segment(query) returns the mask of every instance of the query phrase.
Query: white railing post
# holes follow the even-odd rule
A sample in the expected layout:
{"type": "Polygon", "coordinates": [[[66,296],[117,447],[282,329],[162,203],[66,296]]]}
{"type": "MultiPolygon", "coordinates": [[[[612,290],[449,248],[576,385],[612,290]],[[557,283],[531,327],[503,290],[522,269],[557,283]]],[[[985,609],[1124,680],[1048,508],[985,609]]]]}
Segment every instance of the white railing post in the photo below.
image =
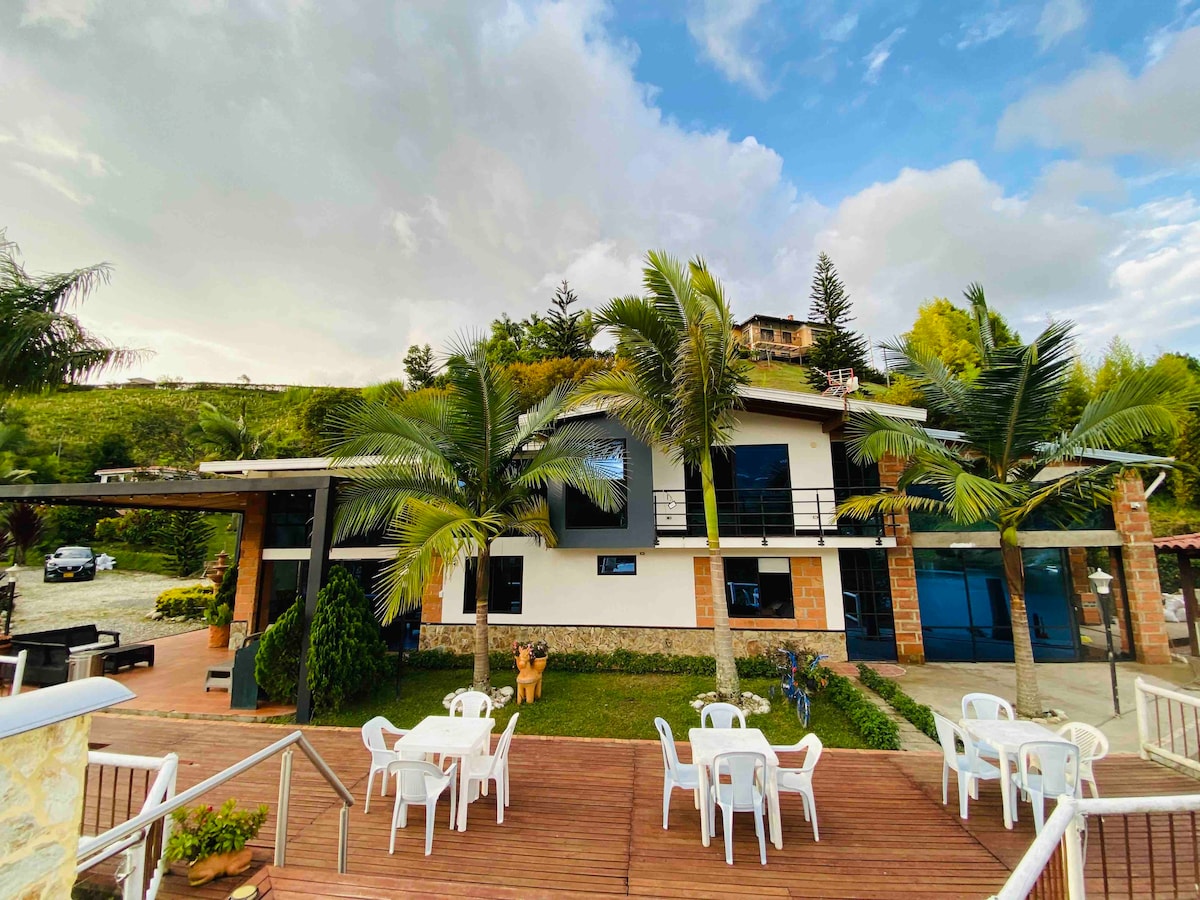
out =
{"type": "Polygon", "coordinates": [[[286,850],[293,754],[293,750],[289,748],[281,754],[281,761],[274,858],[274,866],[283,867],[286,863],[286,850]]]}
{"type": "Polygon", "coordinates": [[[1075,816],[1064,832],[1063,840],[1068,896],[1071,900],[1085,900],[1084,856],[1083,849],[1083,837],[1086,826],[1084,815],[1080,814],[1075,816]]]}
{"type": "Polygon", "coordinates": [[[1146,748],[1149,743],[1148,714],[1146,696],[1144,689],[1145,683],[1140,675],[1135,680],[1135,698],[1139,744],[1139,756],[1144,760],[1149,760],[1149,755],[1146,748]]]}

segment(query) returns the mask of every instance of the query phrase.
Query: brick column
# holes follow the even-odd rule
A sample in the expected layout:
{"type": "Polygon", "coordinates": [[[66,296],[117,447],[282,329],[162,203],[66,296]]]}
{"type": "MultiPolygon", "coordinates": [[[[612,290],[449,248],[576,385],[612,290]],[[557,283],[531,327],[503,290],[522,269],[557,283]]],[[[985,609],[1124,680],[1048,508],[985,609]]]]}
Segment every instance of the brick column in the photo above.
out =
{"type": "Polygon", "coordinates": [[[1092,590],[1088,577],[1087,550],[1082,547],[1073,547],[1068,550],[1072,590],[1076,607],[1081,611],[1081,624],[1093,625],[1101,624],[1101,614],[1097,604],[1097,596],[1092,590]]]}
{"type": "MultiPolygon", "coordinates": [[[[925,657],[915,574],[915,566],[908,512],[900,512],[895,515],[892,533],[896,540],[896,547],[887,549],[887,556],[898,662],[906,664],[924,664],[925,657]]],[[[904,461],[890,455],[880,460],[878,467],[881,487],[894,489],[904,468],[904,461]]]]}
{"type": "Polygon", "coordinates": [[[1141,477],[1135,472],[1126,472],[1118,479],[1113,494],[1113,504],[1116,527],[1121,537],[1126,596],[1133,628],[1133,645],[1137,660],[1144,664],[1169,664],[1171,660],[1169,644],[1165,629],[1160,583],[1147,503],[1141,477]]]}
{"type": "Polygon", "coordinates": [[[713,628],[713,600],[711,588],[710,567],[710,558],[706,555],[694,557],[694,582],[696,601],[696,627],[713,628]]]}
{"type": "Polygon", "coordinates": [[[267,623],[257,621],[257,609],[260,584],[263,566],[262,553],[266,522],[266,493],[256,492],[249,496],[243,515],[240,543],[238,549],[238,578],[234,607],[234,619],[247,622],[248,632],[252,633],[263,630],[267,623]]]}
{"type": "Polygon", "coordinates": [[[444,568],[439,558],[435,564],[433,575],[423,590],[421,608],[421,623],[440,624],[443,620],[443,596],[444,568]]]}

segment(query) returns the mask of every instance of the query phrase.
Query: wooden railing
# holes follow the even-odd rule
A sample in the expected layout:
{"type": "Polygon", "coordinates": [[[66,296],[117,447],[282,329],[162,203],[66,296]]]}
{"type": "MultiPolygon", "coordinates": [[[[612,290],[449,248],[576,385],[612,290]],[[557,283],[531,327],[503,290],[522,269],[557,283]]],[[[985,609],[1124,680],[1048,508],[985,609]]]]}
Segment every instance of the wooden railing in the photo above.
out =
{"type": "Polygon", "coordinates": [[[1166,763],[1195,775],[1200,775],[1200,697],[1161,687],[1138,677],[1135,681],[1135,694],[1139,740],[1139,752],[1143,759],[1153,759],[1166,763]]]}

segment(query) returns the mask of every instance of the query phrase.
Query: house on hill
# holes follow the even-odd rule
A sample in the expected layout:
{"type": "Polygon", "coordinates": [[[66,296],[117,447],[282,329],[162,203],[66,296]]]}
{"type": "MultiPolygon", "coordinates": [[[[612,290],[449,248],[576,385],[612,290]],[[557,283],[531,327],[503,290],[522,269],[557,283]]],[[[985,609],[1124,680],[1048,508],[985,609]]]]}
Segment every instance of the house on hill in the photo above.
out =
{"type": "Polygon", "coordinates": [[[825,329],[822,324],[796,320],[791,314],[784,318],[755,314],[733,328],[735,340],[757,358],[801,361],[806,352],[815,342],[817,335],[825,329]]]}

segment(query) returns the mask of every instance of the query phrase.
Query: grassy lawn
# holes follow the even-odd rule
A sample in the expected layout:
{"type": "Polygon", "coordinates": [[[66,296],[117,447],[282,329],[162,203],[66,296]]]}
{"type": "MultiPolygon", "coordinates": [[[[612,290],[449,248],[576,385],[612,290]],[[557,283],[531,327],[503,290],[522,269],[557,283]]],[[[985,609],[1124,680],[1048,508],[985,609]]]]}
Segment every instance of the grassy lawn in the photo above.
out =
{"type": "Polygon", "coordinates": [[[754,362],[749,374],[751,385],[758,387],[810,393],[816,392],[808,380],[809,368],[803,365],[778,360],[769,362],[754,362]]]}
{"type": "MultiPolygon", "coordinates": [[[[531,706],[510,704],[496,714],[498,733],[516,710],[522,714],[516,731],[527,734],[634,739],[655,739],[653,719],[660,715],[670,723],[678,741],[686,741],[688,729],[699,724],[698,713],[688,705],[696,694],[714,689],[711,677],[697,676],[554,672],[552,662],[546,674],[542,699],[531,706]]],[[[382,714],[399,727],[410,727],[428,715],[443,715],[442,697],[470,681],[469,670],[409,670],[403,675],[397,697],[392,678],[373,695],[337,713],[318,717],[313,724],[358,726],[374,715],[382,714]]],[[[839,709],[817,697],[813,704],[811,725],[827,746],[857,748],[866,746],[854,726],[839,709]]],[[[760,728],[772,743],[792,743],[806,734],[793,709],[775,697],[770,715],[748,717],[748,725],[760,728]]],[[[770,698],[769,689],[779,683],[772,679],[743,679],[742,688],[770,698]]],[[[515,685],[516,672],[492,672],[495,686],[515,685]]]]}

